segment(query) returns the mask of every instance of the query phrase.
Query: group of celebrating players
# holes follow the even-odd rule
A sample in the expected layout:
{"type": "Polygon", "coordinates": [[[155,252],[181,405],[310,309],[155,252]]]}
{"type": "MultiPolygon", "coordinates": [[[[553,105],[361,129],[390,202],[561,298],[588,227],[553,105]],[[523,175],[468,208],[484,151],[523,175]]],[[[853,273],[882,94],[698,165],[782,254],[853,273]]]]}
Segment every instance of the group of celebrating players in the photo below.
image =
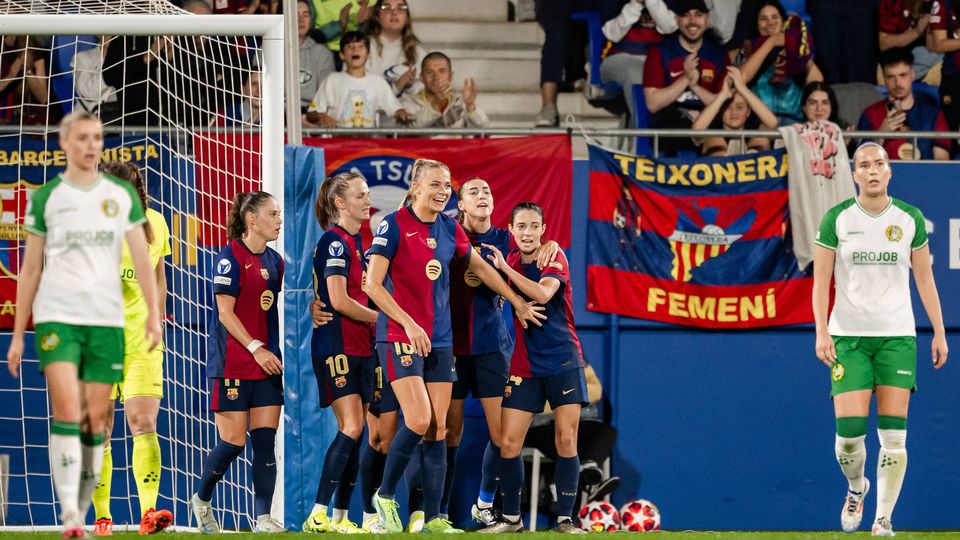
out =
{"type": "MultiPolygon", "coordinates": [[[[333,408],[340,429],[326,452],[313,508],[302,527],[305,532],[375,533],[404,531],[395,497],[401,477],[423,497],[411,497],[408,531],[459,533],[447,517],[467,393],[481,400],[490,435],[481,466],[481,488],[470,513],[486,533],[522,531],[520,499],[525,474],[520,452],[530,421],[549,402],[556,420],[557,532],[583,533],[571,520],[578,486],[577,430],[581,405],[587,400],[582,353],[574,327],[569,263],[556,242],[544,242],[544,210],[530,201],[512,208],[508,231],[491,225],[494,199],[487,181],[474,177],[459,185],[459,222],[443,213],[452,195],[451,174],[442,162],[418,159],[412,167],[409,192],[399,210],[383,218],[366,253],[359,232],[370,216],[370,192],[362,176],[347,172],[324,179],[314,206],[324,232],[315,249],[312,356],[321,407],[333,408]],[[365,512],[360,527],[346,516],[355,482],[359,483],[365,512]],[[503,315],[504,301],[513,307],[515,343],[503,315]],[[492,506],[498,488],[502,505],[492,506]],[[369,437],[360,443],[365,422],[369,437]]],[[[11,374],[18,376],[28,319],[33,312],[40,369],[47,379],[52,415],[49,454],[66,538],[85,537],[83,518],[93,497],[97,515],[95,534],[109,535],[110,452],[114,391],[123,399],[134,440],[133,466],[142,511],[141,534],[157,533],[173,522],[170,511],[155,509],[161,467],[156,422],[164,379],[160,321],[166,292],[162,258],[170,252],[167,228],[160,214],[150,209],[137,167],[112,164],[99,171],[104,129],[95,115],[77,111],[64,118],[59,132],[68,167],[32,195],[25,220],[27,238],[18,291],[14,333],[7,356],[11,374]]],[[[908,283],[911,265],[934,332],[932,351],[935,368],[946,362],[947,348],[921,212],[888,196],[889,160],[881,147],[868,142],[854,154],[854,175],[860,194],[827,213],[821,226],[815,263],[814,311],[817,323],[816,355],[830,367],[837,420],[836,456],[849,485],[840,519],[844,531],[857,530],[870,484],[864,476],[866,420],[873,391],[878,395],[880,452],[877,475],[878,505],[873,534],[892,535],[890,520],[906,467],[906,413],[916,369],[916,340],[908,283]],[[829,283],[836,277],[837,301],[828,319],[829,283]],[[884,264],[866,265],[858,254],[873,250],[884,264]],[[862,283],[886,283],[882,296],[862,283]]],[[[207,457],[190,509],[201,533],[220,532],[211,503],[215,487],[250,438],[257,532],[281,532],[285,528],[270,515],[276,477],[275,439],[284,398],[277,302],[284,274],[283,257],[267,245],[278,238],[282,222],[277,200],[265,191],[238,193],[227,221],[227,243],[212,264],[215,301],[206,363],[219,441],[207,457]]]]}

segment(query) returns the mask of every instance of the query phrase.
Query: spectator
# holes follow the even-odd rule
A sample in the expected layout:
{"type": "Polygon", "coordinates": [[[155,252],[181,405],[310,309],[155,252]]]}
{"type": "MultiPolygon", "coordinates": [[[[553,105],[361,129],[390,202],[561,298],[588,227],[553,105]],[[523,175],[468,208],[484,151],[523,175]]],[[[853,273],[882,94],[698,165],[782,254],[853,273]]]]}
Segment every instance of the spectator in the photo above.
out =
{"type": "Polygon", "coordinates": [[[411,117],[411,127],[489,127],[491,121],[476,103],[478,91],[476,82],[471,78],[465,79],[462,94],[453,91],[453,73],[451,59],[441,52],[431,52],[424,57],[421,67],[421,78],[425,88],[413,96],[406,96],[401,99],[401,104],[411,117]]]}
{"type": "Polygon", "coordinates": [[[247,125],[259,125],[261,116],[261,84],[260,73],[255,70],[250,72],[246,81],[242,88],[242,93],[240,99],[226,109],[218,119],[220,125],[230,126],[247,125]]]}
{"type": "Polygon", "coordinates": [[[0,44],[0,123],[44,124],[57,122],[62,114],[58,104],[50,105],[49,78],[47,67],[50,56],[49,37],[2,36],[0,44]]]}
{"type": "MultiPolygon", "coordinates": [[[[706,5],[711,14],[708,27],[717,41],[722,44],[728,43],[733,37],[739,11],[741,7],[741,0],[706,0],[706,5]]],[[[655,23],[658,31],[664,35],[672,34],[678,30],[675,11],[671,10],[668,3],[664,0],[630,0],[633,2],[644,5],[655,23]]]]}
{"type": "MultiPolygon", "coordinates": [[[[709,18],[704,0],[677,0],[675,4],[678,32],[667,38],[660,44],[649,49],[643,79],[646,104],[653,117],[654,128],[690,129],[693,121],[705,105],[712,103],[722,86],[727,64],[727,58],[723,50],[714,42],[704,37],[709,18]]],[[[690,139],[674,138],[661,139],[661,153],[669,156],[681,151],[696,151],[690,139]]]]}
{"type": "Polygon", "coordinates": [[[408,5],[405,0],[378,0],[373,9],[374,13],[366,24],[365,33],[370,38],[372,49],[366,66],[367,72],[384,77],[390,84],[397,97],[412,96],[421,90],[416,71],[426,53],[419,44],[419,40],[413,32],[408,5]]]}
{"type": "Polygon", "coordinates": [[[321,45],[309,35],[312,24],[312,18],[309,5],[307,0],[297,0],[299,52],[301,113],[306,113],[310,103],[321,83],[329,74],[336,71],[333,56],[329,49],[321,45]]]}
{"type": "Polygon", "coordinates": [[[948,124],[951,130],[957,130],[960,125],[960,37],[960,24],[957,17],[957,11],[952,0],[934,0],[931,10],[930,31],[931,38],[928,42],[931,51],[944,54],[940,87],[940,93],[942,108],[948,124]]]}
{"type": "MultiPolygon", "coordinates": [[[[777,118],[766,106],[747,86],[739,69],[735,67],[729,67],[727,76],[716,99],[706,107],[692,124],[692,129],[723,129],[727,131],[741,131],[745,129],[756,129],[758,121],[761,129],[772,130],[777,127],[777,118]]],[[[762,137],[753,137],[745,141],[743,136],[735,137],[716,137],[694,138],[694,143],[701,147],[701,155],[718,157],[739,155],[771,149],[769,139],[762,137]]]]}
{"type": "Polygon", "coordinates": [[[756,26],[750,40],[745,43],[744,56],[748,59],[742,66],[743,75],[754,91],[777,116],[782,125],[803,121],[800,115],[802,87],[807,83],[824,79],[813,59],[813,44],[804,22],[796,14],[788,17],[779,0],[765,0],[759,2],[755,20],[756,26]]]}
{"type": "Polygon", "coordinates": [[[369,53],[369,39],[361,32],[346,32],[341,39],[339,46],[346,71],[331,73],[321,84],[303,120],[305,126],[330,128],[341,127],[374,127],[378,125],[378,113],[383,112],[394,117],[398,123],[407,123],[408,118],[385,79],[377,75],[366,73],[365,67],[369,53]]]}
{"type": "Polygon", "coordinates": [[[838,124],[843,130],[850,126],[842,125],[839,115],[838,100],[832,88],[827,84],[821,81],[813,81],[804,86],[801,96],[802,115],[805,122],[828,121],[838,124]]]}
{"type": "Polygon", "coordinates": [[[814,60],[822,73],[822,80],[834,85],[842,83],[861,82],[875,83],[876,79],[877,19],[877,0],[807,0],[807,10],[811,17],[810,32],[814,42],[818,44],[814,60]]]}
{"type": "MultiPolygon", "coordinates": [[[[885,51],[880,58],[888,97],[869,106],[860,118],[858,129],[862,131],[948,131],[947,122],[936,101],[922,94],[914,94],[913,89],[913,81],[915,80],[914,59],[910,51],[904,48],[896,48],[885,51]]],[[[930,159],[943,160],[949,159],[950,139],[903,139],[884,139],[876,142],[882,145],[891,159],[900,160],[930,159]]]]}
{"type": "Polygon", "coordinates": [[[107,84],[103,78],[103,59],[106,54],[112,40],[112,36],[100,36],[97,46],[76,53],[71,61],[71,66],[74,70],[74,80],[77,103],[88,111],[97,115],[103,123],[107,123],[120,117],[121,110],[118,103],[117,92],[116,88],[107,84]]]}
{"type": "MultiPolygon", "coordinates": [[[[314,17],[314,28],[313,37],[320,43],[326,46],[335,54],[340,52],[340,38],[346,32],[356,31],[369,19],[371,12],[369,5],[369,0],[311,0],[314,17]]],[[[336,67],[340,68],[339,62],[336,67]]]]}
{"type": "Polygon", "coordinates": [[[923,80],[930,74],[932,79],[927,79],[933,84],[939,84],[939,74],[933,68],[942,62],[944,55],[927,50],[926,43],[927,30],[931,19],[929,8],[926,2],[921,3],[911,0],[881,0],[879,10],[879,48],[881,52],[894,48],[906,47],[911,50],[914,56],[914,68],[918,80],[923,80]],[[927,6],[926,11],[921,8],[927,6]]]}
{"type": "Polygon", "coordinates": [[[572,28],[571,16],[574,10],[581,11],[593,10],[598,12],[602,24],[615,16],[619,11],[619,0],[538,0],[537,5],[537,18],[544,31],[545,38],[541,52],[540,69],[540,89],[542,106],[535,120],[535,127],[555,127],[559,125],[559,112],[557,106],[557,101],[560,83],[564,80],[565,55],[572,28]]]}
{"type": "Polygon", "coordinates": [[[642,82],[644,64],[650,44],[660,42],[662,37],[651,16],[648,8],[644,4],[643,0],[629,0],[623,7],[619,15],[606,22],[602,28],[603,33],[610,43],[600,67],[601,78],[604,83],[615,82],[622,86],[629,113],[627,126],[632,128],[635,115],[633,89],[634,85],[642,82]]]}
{"type": "Polygon", "coordinates": [[[212,5],[212,14],[255,14],[260,8],[261,0],[213,0],[212,5]]]}

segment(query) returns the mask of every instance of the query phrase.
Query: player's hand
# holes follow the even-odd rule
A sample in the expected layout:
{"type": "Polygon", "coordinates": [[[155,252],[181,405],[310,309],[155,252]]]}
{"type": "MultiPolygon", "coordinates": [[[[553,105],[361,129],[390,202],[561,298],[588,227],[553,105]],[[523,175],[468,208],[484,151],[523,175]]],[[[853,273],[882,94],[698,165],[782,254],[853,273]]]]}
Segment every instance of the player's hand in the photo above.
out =
{"type": "Polygon", "coordinates": [[[163,333],[163,329],[158,315],[154,314],[148,314],[145,331],[149,351],[153,351],[162,343],[163,333]]]}
{"type": "Polygon", "coordinates": [[[12,336],[7,353],[8,369],[14,379],[19,379],[19,369],[24,348],[24,338],[22,334],[12,336]]]}
{"type": "Polygon", "coordinates": [[[400,92],[405,90],[411,86],[414,82],[416,77],[416,66],[412,66],[398,78],[396,79],[395,83],[396,89],[400,92]]]}
{"type": "Polygon", "coordinates": [[[280,375],[283,371],[282,364],[278,358],[264,346],[260,346],[253,354],[255,360],[260,366],[263,371],[269,375],[280,375]]]}
{"type": "Polygon", "coordinates": [[[537,268],[541,270],[546,267],[549,263],[554,261],[560,250],[559,244],[555,241],[551,240],[542,245],[537,254],[537,268]]]}
{"type": "Polygon", "coordinates": [[[826,365],[832,368],[837,358],[835,344],[831,335],[825,331],[822,332],[818,331],[817,333],[815,349],[817,357],[826,365]]]}
{"type": "Polygon", "coordinates": [[[537,304],[531,301],[532,302],[525,302],[519,306],[514,306],[516,315],[519,321],[524,329],[528,328],[528,323],[531,323],[541,328],[542,324],[540,321],[547,319],[547,316],[542,312],[545,311],[545,307],[537,304]]]}
{"type": "Polygon", "coordinates": [[[404,327],[405,332],[411,344],[414,348],[417,354],[422,357],[426,357],[430,353],[432,346],[430,339],[425,330],[416,323],[411,320],[409,324],[404,327]]]}
{"type": "Polygon", "coordinates": [[[936,370],[940,368],[947,362],[948,348],[946,339],[944,334],[935,334],[933,338],[931,348],[933,365],[936,370]]]}
{"type": "Polygon", "coordinates": [[[481,246],[489,250],[491,253],[487,255],[488,260],[492,263],[495,268],[502,271],[506,271],[507,266],[508,266],[502,253],[498,248],[492,245],[483,243],[481,246]]]}
{"type": "Polygon", "coordinates": [[[313,327],[316,328],[325,325],[333,320],[334,316],[332,313],[322,310],[328,306],[319,299],[314,299],[310,304],[309,308],[313,322],[313,327]]]}

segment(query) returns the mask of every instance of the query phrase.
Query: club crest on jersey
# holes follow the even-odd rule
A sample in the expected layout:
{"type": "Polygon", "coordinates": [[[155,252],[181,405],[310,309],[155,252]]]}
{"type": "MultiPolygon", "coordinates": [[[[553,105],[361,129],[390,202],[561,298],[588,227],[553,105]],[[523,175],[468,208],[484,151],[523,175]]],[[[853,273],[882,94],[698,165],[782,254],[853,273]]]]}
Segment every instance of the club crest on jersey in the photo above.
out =
{"type": "Polygon", "coordinates": [[[334,380],[335,384],[338,388],[342,388],[346,386],[347,382],[345,376],[339,376],[334,380]]]}
{"type": "Polygon", "coordinates": [[[239,396],[239,392],[238,388],[227,388],[226,391],[226,395],[227,399],[232,400],[236,400],[239,396]]]}
{"type": "Polygon", "coordinates": [[[60,338],[56,332],[52,332],[46,334],[41,338],[40,345],[41,350],[48,352],[53,350],[57,348],[60,342],[60,338]]]}
{"type": "Polygon", "coordinates": [[[831,370],[831,377],[834,382],[839,382],[844,376],[844,369],[843,365],[839,363],[835,363],[831,370]]]}
{"type": "Polygon", "coordinates": [[[426,265],[425,270],[427,277],[432,281],[436,281],[440,276],[442,272],[442,266],[440,262],[435,259],[431,259],[426,265]]]}
{"type": "Polygon", "coordinates": [[[885,233],[888,240],[892,242],[898,242],[902,239],[903,235],[903,231],[899,226],[895,225],[891,225],[886,228],[885,233]]]}
{"type": "Polygon", "coordinates": [[[269,280],[269,273],[267,269],[265,268],[261,268],[260,271],[261,275],[264,280],[269,280]]]}
{"type": "Polygon", "coordinates": [[[264,290],[260,297],[260,304],[263,311],[268,311],[273,305],[275,297],[273,291],[269,290],[264,290]]]}
{"type": "Polygon", "coordinates": [[[432,249],[436,249],[437,245],[437,243],[436,239],[428,237],[426,241],[427,246],[432,249]]]}
{"type": "Polygon", "coordinates": [[[413,362],[412,356],[410,355],[404,355],[400,357],[401,364],[402,366],[407,367],[411,366],[413,362]]]}
{"type": "Polygon", "coordinates": [[[510,396],[512,393],[512,387],[509,385],[508,384],[505,388],[504,393],[504,397],[510,397],[510,396]]]}
{"type": "Polygon", "coordinates": [[[331,256],[336,257],[341,257],[344,253],[344,247],[342,243],[338,241],[334,241],[329,245],[328,252],[331,256]]]}
{"type": "Polygon", "coordinates": [[[229,260],[225,259],[221,259],[217,264],[217,272],[220,274],[226,274],[230,272],[232,266],[229,260]]]}
{"type": "Polygon", "coordinates": [[[119,212],[119,205],[115,200],[111,199],[105,199],[101,205],[102,210],[105,216],[111,218],[116,216],[119,212]]]}

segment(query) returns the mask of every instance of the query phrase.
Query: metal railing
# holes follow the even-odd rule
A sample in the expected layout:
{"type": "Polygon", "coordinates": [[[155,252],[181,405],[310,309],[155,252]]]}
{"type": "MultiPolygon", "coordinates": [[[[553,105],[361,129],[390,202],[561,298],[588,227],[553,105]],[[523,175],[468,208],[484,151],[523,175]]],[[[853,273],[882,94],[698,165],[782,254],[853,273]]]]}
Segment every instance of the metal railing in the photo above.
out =
{"type": "MultiPolygon", "coordinates": [[[[596,137],[620,137],[624,138],[647,137],[651,139],[654,156],[658,155],[660,138],[718,137],[738,138],[742,141],[756,137],[779,139],[781,134],[776,130],[742,130],[734,131],[718,129],[642,129],[598,128],[585,125],[576,125],[560,128],[412,128],[405,127],[345,128],[326,129],[322,128],[303,128],[302,135],[310,137],[367,137],[376,136],[389,138],[426,137],[477,138],[540,135],[566,135],[590,139],[596,137]]],[[[960,139],[960,131],[952,132],[920,131],[902,132],[846,131],[842,133],[846,141],[865,139],[909,139],[916,148],[920,139],[960,139]]],[[[115,126],[109,125],[104,127],[107,134],[129,134],[149,132],[169,133],[176,132],[183,133],[184,128],[177,126],[115,126]]],[[[34,136],[56,134],[56,127],[7,125],[0,125],[0,136],[21,134],[34,136]]],[[[197,132],[228,133],[259,133],[260,129],[216,126],[190,128],[197,132]]]]}

